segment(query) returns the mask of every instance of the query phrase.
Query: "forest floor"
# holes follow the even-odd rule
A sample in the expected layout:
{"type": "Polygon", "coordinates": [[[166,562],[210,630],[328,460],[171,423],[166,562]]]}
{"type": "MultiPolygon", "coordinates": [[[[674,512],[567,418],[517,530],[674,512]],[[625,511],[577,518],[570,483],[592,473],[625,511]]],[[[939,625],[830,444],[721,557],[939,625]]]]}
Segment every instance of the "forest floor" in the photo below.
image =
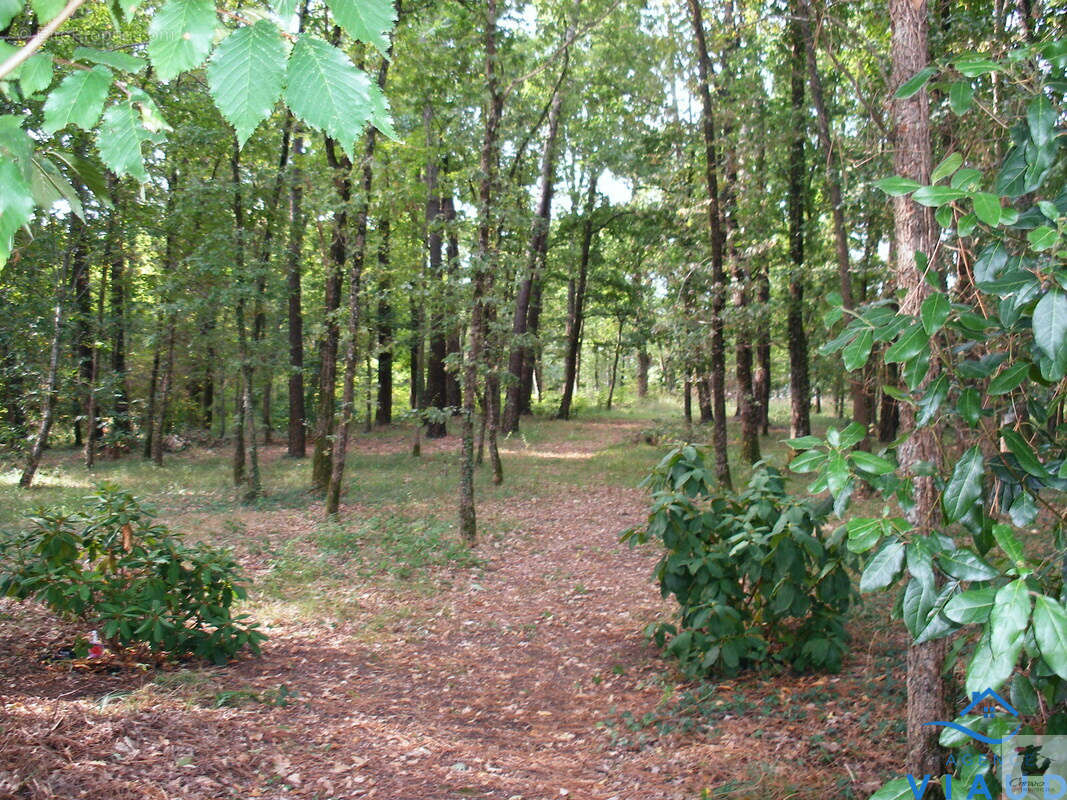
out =
{"type": "MultiPolygon", "coordinates": [[[[400,427],[356,437],[341,522],[324,523],[322,504],[302,490],[308,464],[283,458],[283,447],[267,447],[263,456],[267,498],[248,508],[234,504],[227,483],[227,450],[202,448],[168,456],[163,470],[131,458],[102,464],[89,476],[71,451],[50,452],[39,487],[26,500],[6,473],[0,483],[0,526],[10,525],[31,502],[75,506],[98,480],[114,481],[156,505],[164,522],[192,537],[230,546],[256,582],[247,609],[270,635],[261,655],[220,667],[178,663],[156,667],[41,659],[86,632],[58,621],[42,608],[0,600],[0,798],[270,798],[422,800],[453,798],[636,800],[718,798],[864,798],[903,763],[903,637],[884,606],[864,605],[851,616],[852,649],[840,674],[750,673],[720,682],[686,683],[642,634],[646,625],[671,614],[650,575],[658,554],[651,544],[632,549],[617,542],[621,531],[643,520],[648,497],[635,486],[663,451],[643,440],[648,418],[591,416],[570,423],[533,420],[503,446],[507,482],[493,489],[480,474],[477,493],[481,542],[473,555],[457,544],[454,526],[457,439],[424,442],[421,460],[410,457],[410,431],[400,427]]],[[[773,431],[764,448],[780,455],[784,430],[773,431]]]]}

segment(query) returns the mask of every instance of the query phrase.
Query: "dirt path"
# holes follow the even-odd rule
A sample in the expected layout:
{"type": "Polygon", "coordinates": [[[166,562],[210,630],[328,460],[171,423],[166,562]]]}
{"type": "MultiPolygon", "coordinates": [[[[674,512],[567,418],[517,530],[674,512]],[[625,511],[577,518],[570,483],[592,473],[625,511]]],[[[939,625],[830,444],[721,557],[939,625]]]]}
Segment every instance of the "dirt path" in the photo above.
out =
{"type": "MultiPolygon", "coordinates": [[[[597,727],[629,710],[636,718],[656,708],[666,688],[664,663],[642,637],[643,626],[666,609],[649,577],[656,553],[617,544],[618,533],[644,516],[645,496],[635,489],[575,487],[517,499],[481,502],[481,520],[507,520],[515,532],[484,545],[485,568],[458,572],[445,591],[417,600],[409,617],[393,620],[383,635],[367,636],[361,625],[278,626],[260,658],[215,671],[171,676],[91,675],[44,670],[31,648],[61,635],[43,613],[26,624],[24,611],[0,605],[0,691],[5,717],[0,728],[0,796],[115,798],[381,798],[385,800],[435,800],[448,798],[638,800],[698,798],[700,789],[750,775],[754,763],[806,756],[809,744],[784,728],[748,738],[757,724],[724,706],[715,736],[658,736],[654,728],[597,727]],[[221,709],[194,698],[219,697],[218,687],[239,687],[271,699],[283,685],[291,697],[284,706],[255,701],[221,709]],[[133,692],[109,704],[108,692],[133,692]]],[[[592,425],[587,440],[547,445],[544,451],[590,453],[633,436],[630,424],[592,425]]],[[[767,681],[749,682],[757,708],[761,696],[780,692],[767,681]]],[[[792,679],[790,693],[806,686],[828,686],[826,678],[792,679]]],[[[811,704],[793,718],[801,728],[819,711],[811,704]]],[[[799,778],[824,765],[796,765],[799,778]]]]}

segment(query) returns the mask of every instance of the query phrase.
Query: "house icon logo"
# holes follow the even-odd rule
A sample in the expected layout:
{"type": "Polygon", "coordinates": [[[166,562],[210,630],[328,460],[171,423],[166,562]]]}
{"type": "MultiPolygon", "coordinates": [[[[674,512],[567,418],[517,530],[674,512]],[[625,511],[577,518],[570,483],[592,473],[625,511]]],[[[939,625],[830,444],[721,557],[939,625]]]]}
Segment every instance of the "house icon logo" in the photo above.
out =
{"type": "MultiPolygon", "coordinates": [[[[993,719],[1001,715],[1005,714],[1018,720],[1019,712],[990,687],[981,692],[973,692],[971,701],[960,713],[960,717],[975,713],[986,719],[993,719]]],[[[991,738],[958,723],[949,721],[935,721],[922,724],[926,726],[940,726],[953,729],[966,735],[980,742],[993,745],[1001,744],[1014,736],[1019,732],[1021,725],[1017,725],[1010,733],[999,738],[991,738]]]]}

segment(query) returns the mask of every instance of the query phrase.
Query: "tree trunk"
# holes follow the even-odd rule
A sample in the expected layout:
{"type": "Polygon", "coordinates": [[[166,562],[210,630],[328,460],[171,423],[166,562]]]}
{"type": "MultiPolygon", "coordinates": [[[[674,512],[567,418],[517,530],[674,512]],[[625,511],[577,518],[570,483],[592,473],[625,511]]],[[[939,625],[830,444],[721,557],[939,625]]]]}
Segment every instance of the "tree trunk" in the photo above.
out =
{"type": "Polygon", "coordinates": [[[792,50],[790,81],[792,142],[789,155],[788,209],[789,225],[789,247],[791,264],[787,318],[787,334],[790,366],[791,438],[810,435],[810,397],[808,343],[804,323],[804,222],[806,170],[805,163],[805,123],[807,112],[805,105],[805,45],[798,15],[795,10],[789,25],[792,50]]]}
{"type": "Polygon", "coordinates": [[[151,459],[153,451],[153,436],[161,355],[161,342],[163,332],[161,326],[157,323],[156,333],[153,339],[153,354],[146,407],[146,414],[143,427],[144,431],[144,438],[142,454],[143,458],[151,459]]]}
{"type": "MultiPolygon", "coordinates": [[[[89,404],[92,378],[92,366],[94,355],[89,264],[85,236],[85,223],[76,215],[71,214],[71,234],[76,242],[71,262],[72,273],[71,277],[74,309],[74,355],[77,366],[77,399],[74,404],[78,414],[84,416],[89,404]]],[[[88,435],[83,435],[81,423],[74,420],[75,445],[81,447],[88,435]]],[[[85,418],[86,426],[95,425],[95,419],[85,418]]]]}
{"type": "MultiPolygon", "coordinates": [[[[947,638],[908,647],[907,771],[915,776],[942,774],[944,765],[937,730],[924,724],[932,720],[947,719],[946,687],[942,675],[947,638]]],[[[906,291],[900,313],[918,316],[922,302],[931,292],[915,258],[917,251],[925,254],[932,270],[938,233],[932,208],[924,208],[905,196],[894,199],[895,275],[897,288],[906,291]]],[[[939,425],[915,429],[915,408],[909,404],[900,405],[900,424],[907,437],[897,450],[900,465],[912,477],[914,508],[907,514],[917,536],[936,535],[941,521],[938,490],[928,468],[915,475],[917,465],[934,465],[933,473],[940,473],[939,425]]],[[[931,162],[928,94],[924,89],[906,100],[894,99],[892,105],[894,128],[894,173],[925,185],[930,182],[931,162]]],[[[928,65],[927,28],[927,6],[925,0],[889,0],[889,11],[892,28],[892,67],[891,90],[899,86],[928,65]]],[[[921,385],[925,388],[937,372],[937,339],[931,340],[931,369],[921,385]]]]}
{"type": "MultiPolygon", "coordinates": [[[[563,94],[560,88],[563,78],[562,74],[552,98],[548,119],[548,127],[541,160],[539,197],[532,224],[526,265],[516,297],[512,328],[512,336],[508,364],[509,382],[507,390],[507,400],[502,424],[505,434],[519,431],[519,419],[522,409],[524,392],[523,381],[527,362],[533,362],[534,350],[529,341],[530,307],[534,284],[539,284],[547,253],[551,214],[551,206],[555,181],[556,143],[563,100],[563,94]]],[[[563,74],[567,68],[567,52],[565,48],[563,74]]]]}
{"type": "Polygon", "coordinates": [[[130,428],[126,357],[126,286],[125,263],[122,232],[119,227],[122,207],[118,189],[118,181],[112,175],[109,180],[110,195],[113,208],[109,216],[108,244],[109,256],[109,311],[111,334],[110,366],[115,386],[113,406],[115,433],[127,434],[130,428]]]}
{"type": "MultiPolygon", "coordinates": [[[[446,226],[446,271],[451,286],[459,264],[459,252],[458,237],[455,226],[456,218],[455,201],[450,192],[442,198],[442,212],[446,226]]],[[[448,369],[445,374],[445,397],[447,406],[455,410],[453,415],[458,415],[462,402],[462,389],[459,377],[454,369],[448,369]]],[[[446,355],[457,362],[462,360],[462,350],[459,326],[454,321],[446,327],[446,355]]],[[[447,313],[454,318],[458,315],[455,302],[450,291],[445,296],[447,313]]]]}
{"type": "Polygon", "coordinates": [[[692,380],[688,377],[684,380],[683,389],[683,414],[685,422],[689,429],[693,424],[692,401],[692,380]]]}
{"type": "Polygon", "coordinates": [[[375,420],[378,425],[389,425],[392,421],[393,369],[393,308],[391,302],[391,287],[389,277],[390,255],[390,220],[383,216],[378,225],[380,236],[378,259],[380,272],[377,317],[377,339],[378,343],[377,374],[377,394],[375,420]]]}
{"type": "Polygon", "coordinates": [[[651,362],[651,357],[647,349],[647,345],[643,343],[638,351],[637,358],[636,385],[636,390],[638,398],[643,399],[647,397],[648,393],[648,387],[649,373],[651,362]]]}
{"type": "Polygon", "coordinates": [[[166,359],[163,367],[155,410],[155,416],[152,422],[152,460],[156,466],[162,466],[163,462],[165,427],[169,405],[170,391],[173,380],[173,371],[176,319],[172,312],[168,323],[167,330],[166,359]]]}
{"type": "Polygon", "coordinates": [[[293,167],[291,171],[289,197],[289,234],[287,250],[287,294],[289,365],[288,388],[288,456],[303,459],[306,455],[306,414],[304,400],[304,366],[302,292],[302,260],[303,240],[306,221],[303,209],[304,175],[297,160],[303,152],[304,145],[303,138],[298,134],[293,141],[293,167]]]}
{"type": "MultiPolygon", "coordinates": [[[[445,358],[447,354],[445,292],[442,227],[444,222],[439,184],[440,163],[436,148],[436,137],[433,132],[432,107],[428,102],[424,109],[424,126],[426,130],[427,145],[431,152],[426,167],[427,198],[425,215],[426,219],[429,279],[437,290],[435,301],[429,315],[429,340],[428,344],[426,382],[424,401],[425,407],[439,409],[447,407],[445,358]]],[[[426,423],[426,438],[444,438],[447,434],[447,425],[442,415],[426,423]]]]}
{"type": "MultiPolygon", "coordinates": [[[[359,314],[361,283],[365,256],[369,209],[373,179],[373,161],[376,143],[376,129],[369,126],[365,136],[366,140],[362,171],[360,204],[356,213],[354,240],[350,259],[347,332],[344,363],[345,367],[342,406],[337,421],[331,457],[331,470],[326,495],[325,512],[328,517],[338,515],[347,451],[347,444],[354,412],[354,399],[356,376],[358,368],[358,343],[360,328],[359,314]]],[[[377,81],[379,89],[384,89],[389,63],[388,57],[384,57],[379,68],[377,81]]]]}
{"type": "Polygon", "coordinates": [[[583,216],[582,237],[578,275],[572,286],[567,327],[567,342],[565,359],[563,393],[556,419],[570,419],[571,408],[578,377],[578,363],[584,318],[584,306],[587,284],[589,263],[594,232],[593,214],[596,206],[598,175],[595,166],[590,174],[583,216]]]}
{"type": "Polygon", "coordinates": [[[610,411],[612,407],[613,397],[616,385],[616,381],[621,350],[623,326],[623,318],[620,317],[618,326],[617,337],[614,350],[614,355],[610,375],[608,395],[606,401],[606,410],[610,411]]]}
{"type": "Polygon", "coordinates": [[[714,420],[714,416],[711,399],[711,384],[708,378],[698,376],[695,380],[696,389],[700,419],[700,424],[704,425],[714,420]]]}
{"type": "Polygon", "coordinates": [[[697,53],[698,79],[698,91],[701,101],[702,130],[705,160],[705,178],[708,195],[708,222],[711,250],[712,283],[711,348],[711,385],[710,389],[713,420],[713,444],[716,478],[725,488],[732,486],[728,462],[725,399],[725,351],[723,314],[725,302],[726,279],[723,260],[723,239],[720,218],[718,179],[717,175],[718,161],[714,116],[710,92],[711,65],[706,42],[701,4],[701,0],[687,0],[697,53]]]}

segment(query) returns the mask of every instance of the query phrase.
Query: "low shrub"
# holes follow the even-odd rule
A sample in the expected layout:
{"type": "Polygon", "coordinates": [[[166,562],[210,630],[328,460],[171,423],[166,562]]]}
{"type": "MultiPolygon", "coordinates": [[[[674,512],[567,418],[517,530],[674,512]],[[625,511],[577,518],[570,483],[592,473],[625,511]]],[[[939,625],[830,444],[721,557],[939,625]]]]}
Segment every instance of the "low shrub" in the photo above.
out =
{"type": "Polygon", "coordinates": [[[96,496],[87,498],[88,511],[71,515],[43,509],[30,518],[32,526],[26,531],[0,533],[0,593],[21,600],[35,598],[65,618],[83,621],[87,627],[97,629],[115,647],[146,645],[153,651],[180,656],[195,655],[221,664],[245,648],[256,654],[265,637],[245,615],[233,615],[232,602],[246,597],[246,582],[229,551],[199,543],[191,545],[165,527],[154,522],[154,515],[130,494],[111,485],[103,485],[96,496]]]}
{"type": "Polygon", "coordinates": [[[855,595],[848,573],[843,529],[827,537],[821,529],[830,505],[790,498],[780,472],[765,464],[758,464],[746,490],[736,493],[713,487],[714,477],[701,448],[687,444],[669,452],[642,483],[652,491],[652,504],[646,525],[625,532],[622,538],[633,543],[656,538],[666,549],[655,570],[663,596],[673,595],[680,605],[676,624],[660,623],[649,628],[655,642],[678,660],[689,676],[732,672],[769,661],[786,664],[795,669],[839,670],[847,639],[842,619],[855,595]]]}

